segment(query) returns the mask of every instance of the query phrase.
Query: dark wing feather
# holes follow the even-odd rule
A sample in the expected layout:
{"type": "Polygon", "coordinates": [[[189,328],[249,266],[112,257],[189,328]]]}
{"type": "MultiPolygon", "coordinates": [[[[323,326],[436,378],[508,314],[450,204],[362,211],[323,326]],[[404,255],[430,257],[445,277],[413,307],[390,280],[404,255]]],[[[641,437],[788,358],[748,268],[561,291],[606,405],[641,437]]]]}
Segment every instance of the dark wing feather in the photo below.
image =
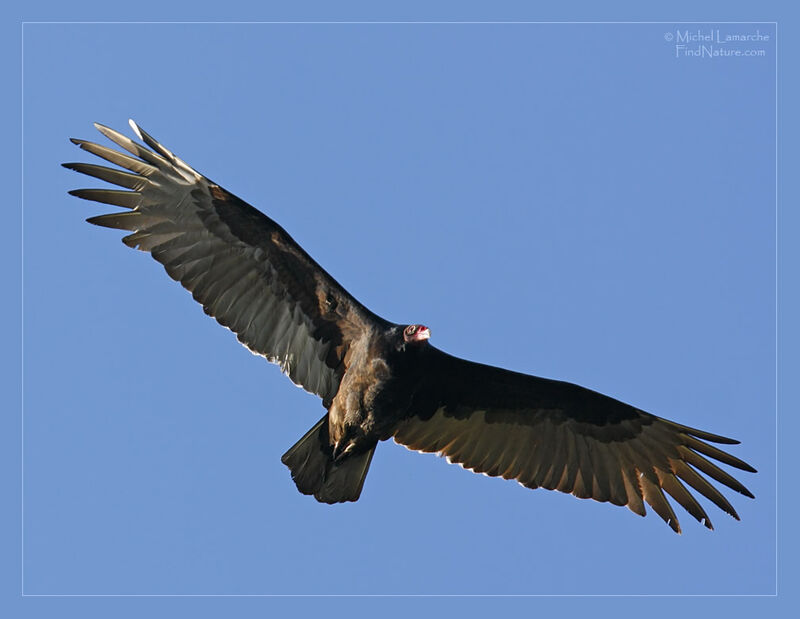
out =
{"type": "Polygon", "coordinates": [[[352,342],[374,327],[389,324],[367,310],[334,280],[274,221],[192,169],[131,122],[133,128],[149,149],[108,128],[95,124],[99,131],[131,155],[83,140],[71,140],[83,149],[121,167],[127,171],[86,163],[67,163],[65,167],[126,188],[122,189],[82,189],[69,192],[76,196],[132,210],[89,218],[89,223],[132,232],[122,240],[127,246],[150,252],[165,268],[168,274],[190,291],[207,313],[236,333],[239,340],[252,351],[280,365],[294,382],[329,402],[336,392],[347,363],[347,354],[352,342]]]}
{"type": "Polygon", "coordinates": [[[408,417],[401,421],[394,432],[395,441],[415,451],[436,452],[473,471],[515,480],[529,488],[546,488],[627,507],[638,514],[645,515],[645,501],[678,533],[681,528],[664,491],[709,529],[713,528],[709,517],[683,482],[738,520],[738,514],[725,498],[701,473],[748,497],[753,496],[743,485],[708,459],[712,458],[740,470],[756,472],[746,463],[704,441],[735,445],[736,441],[665,420],[603,395],[572,384],[524,375],[459,359],[429,347],[419,368],[420,379],[408,417]]]}

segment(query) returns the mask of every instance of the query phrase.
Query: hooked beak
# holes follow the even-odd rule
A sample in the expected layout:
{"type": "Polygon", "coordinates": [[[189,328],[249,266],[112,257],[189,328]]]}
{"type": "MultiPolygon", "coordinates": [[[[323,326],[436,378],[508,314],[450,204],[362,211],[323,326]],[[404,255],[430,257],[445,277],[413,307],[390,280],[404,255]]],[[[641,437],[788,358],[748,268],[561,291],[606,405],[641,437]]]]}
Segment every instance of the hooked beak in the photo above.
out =
{"type": "Polygon", "coordinates": [[[415,340],[420,341],[428,340],[431,336],[430,328],[426,327],[421,327],[416,333],[414,337],[415,340]]]}

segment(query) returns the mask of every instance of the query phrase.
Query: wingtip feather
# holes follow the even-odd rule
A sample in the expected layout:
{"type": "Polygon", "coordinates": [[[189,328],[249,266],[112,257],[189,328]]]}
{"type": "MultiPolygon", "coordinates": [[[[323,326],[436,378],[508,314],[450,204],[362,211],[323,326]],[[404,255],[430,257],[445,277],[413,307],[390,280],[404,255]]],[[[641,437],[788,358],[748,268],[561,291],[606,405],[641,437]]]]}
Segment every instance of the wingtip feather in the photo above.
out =
{"type": "Polygon", "coordinates": [[[131,128],[140,140],[143,140],[142,132],[140,128],[136,122],[131,118],[129,118],[128,123],[131,128]]]}

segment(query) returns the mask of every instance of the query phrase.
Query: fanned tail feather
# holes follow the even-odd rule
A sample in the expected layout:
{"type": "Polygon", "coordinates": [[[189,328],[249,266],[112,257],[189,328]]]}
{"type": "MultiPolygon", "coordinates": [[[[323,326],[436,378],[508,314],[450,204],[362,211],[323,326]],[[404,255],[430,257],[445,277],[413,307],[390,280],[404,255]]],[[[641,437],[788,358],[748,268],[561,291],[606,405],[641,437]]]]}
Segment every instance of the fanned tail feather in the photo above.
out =
{"type": "Polygon", "coordinates": [[[333,452],[328,433],[328,418],[327,414],[308,431],[301,439],[282,456],[281,460],[290,469],[293,480],[301,493],[314,496],[318,501],[330,504],[334,503],[358,500],[375,450],[375,445],[365,452],[351,454],[339,461],[334,461],[333,452]]]}

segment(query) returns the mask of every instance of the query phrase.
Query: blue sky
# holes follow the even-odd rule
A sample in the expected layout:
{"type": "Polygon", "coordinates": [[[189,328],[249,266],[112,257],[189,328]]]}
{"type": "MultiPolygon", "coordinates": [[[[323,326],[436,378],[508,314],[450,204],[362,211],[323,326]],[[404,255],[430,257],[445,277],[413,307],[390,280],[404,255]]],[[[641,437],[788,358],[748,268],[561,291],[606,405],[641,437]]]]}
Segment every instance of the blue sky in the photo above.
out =
{"type": "Polygon", "coordinates": [[[26,25],[24,108],[24,592],[36,594],[772,594],[776,588],[775,202],[775,30],[773,25],[453,24],[49,25],[26,25]],[[672,420],[743,440],[731,451],[760,470],[739,476],[757,497],[755,502],[728,492],[742,522],[707,507],[717,530],[710,533],[682,512],[683,536],[675,536],[654,513],[641,519],[626,510],[471,474],[434,456],[416,454],[390,442],[379,447],[359,503],[330,507],[298,494],[279,458],[323,413],[318,399],[295,388],[275,367],[248,353],[146,255],[123,247],[118,232],[90,227],[83,219],[107,210],[65,195],[86,181],[56,164],[91,157],[68,143],[69,136],[103,141],[92,120],[127,131],[129,116],[195,168],[274,218],[346,288],[375,312],[393,321],[427,323],[439,348],[470,359],[585,385],[672,420]],[[727,47],[765,50],[763,57],[703,59],[676,55],[674,36],[697,31],[767,35],[770,40],[727,47]]]}

